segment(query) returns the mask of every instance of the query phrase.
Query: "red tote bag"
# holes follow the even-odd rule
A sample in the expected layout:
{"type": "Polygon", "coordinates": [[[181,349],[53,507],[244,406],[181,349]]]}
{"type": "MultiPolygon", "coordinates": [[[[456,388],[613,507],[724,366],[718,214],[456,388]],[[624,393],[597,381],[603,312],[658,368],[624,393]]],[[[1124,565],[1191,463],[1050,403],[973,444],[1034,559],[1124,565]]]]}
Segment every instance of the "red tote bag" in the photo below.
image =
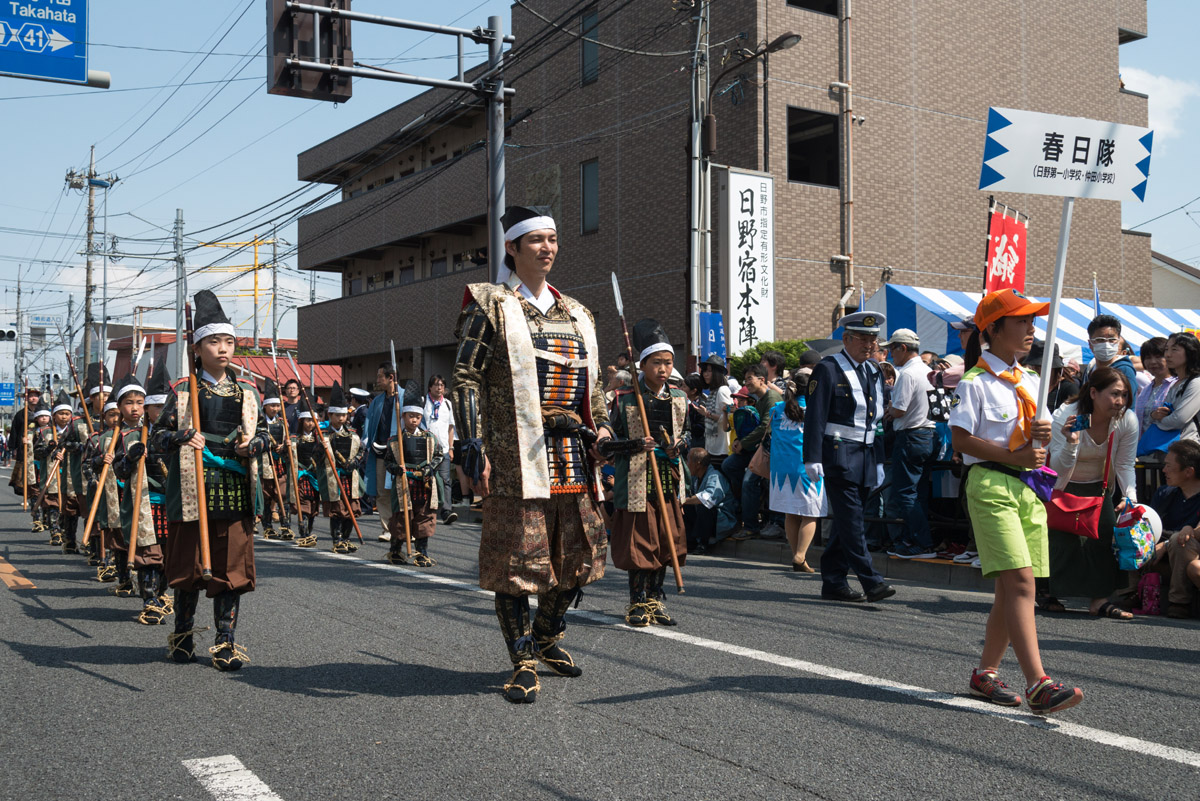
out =
{"type": "Polygon", "coordinates": [[[1048,529],[1070,533],[1089,539],[1098,539],[1099,535],[1098,529],[1101,512],[1107,492],[1111,462],[1111,453],[1115,432],[1108,439],[1102,495],[1094,497],[1074,495],[1058,489],[1053,490],[1051,499],[1046,504],[1048,529]]]}

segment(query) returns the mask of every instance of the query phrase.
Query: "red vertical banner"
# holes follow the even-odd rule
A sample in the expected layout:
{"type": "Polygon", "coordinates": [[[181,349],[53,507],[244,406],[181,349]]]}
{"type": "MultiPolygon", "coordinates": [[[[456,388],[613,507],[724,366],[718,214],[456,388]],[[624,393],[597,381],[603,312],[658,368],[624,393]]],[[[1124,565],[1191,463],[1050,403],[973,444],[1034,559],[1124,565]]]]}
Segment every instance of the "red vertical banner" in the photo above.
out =
{"type": "Polygon", "coordinates": [[[1012,288],[1024,293],[1026,269],[1026,244],[1028,223],[1020,220],[1015,216],[1010,218],[1004,212],[996,211],[990,215],[985,294],[1004,288],[1012,288]]]}

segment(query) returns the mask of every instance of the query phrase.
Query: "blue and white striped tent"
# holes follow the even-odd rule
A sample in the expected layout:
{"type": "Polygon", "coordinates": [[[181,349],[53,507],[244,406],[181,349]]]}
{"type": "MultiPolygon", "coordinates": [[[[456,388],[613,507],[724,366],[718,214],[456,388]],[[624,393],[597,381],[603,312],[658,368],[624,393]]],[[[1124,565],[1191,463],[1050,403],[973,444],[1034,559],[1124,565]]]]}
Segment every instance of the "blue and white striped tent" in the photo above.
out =
{"type": "MultiPolygon", "coordinates": [[[[888,284],[866,301],[866,309],[883,313],[886,317],[888,335],[900,328],[908,328],[917,332],[923,348],[943,354],[962,352],[957,332],[949,324],[973,314],[982,294],[888,284]]],[[[1101,311],[1114,316],[1121,322],[1123,335],[1136,354],[1146,339],[1158,336],[1167,336],[1185,329],[1200,328],[1200,311],[1188,309],[1162,309],[1101,302],[1101,311]]],[[[1078,358],[1084,363],[1093,357],[1087,343],[1087,324],[1095,317],[1092,300],[1072,299],[1062,300],[1058,330],[1059,348],[1065,359],[1078,358]]],[[[1044,340],[1046,317],[1036,319],[1037,337],[1044,340]]],[[[833,336],[841,337],[840,328],[833,336]]]]}

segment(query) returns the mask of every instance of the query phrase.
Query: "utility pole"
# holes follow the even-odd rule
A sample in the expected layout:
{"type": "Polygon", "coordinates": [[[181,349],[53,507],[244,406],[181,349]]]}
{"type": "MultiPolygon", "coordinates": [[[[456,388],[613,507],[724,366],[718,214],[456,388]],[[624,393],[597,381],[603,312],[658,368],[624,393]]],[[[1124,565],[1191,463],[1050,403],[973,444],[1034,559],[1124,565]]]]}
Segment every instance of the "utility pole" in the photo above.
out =
{"type": "Polygon", "coordinates": [[[23,373],[22,364],[22,347],[23,333],[24,329],[22,324],[21,309],[21,296],[22,292],[21,283],[21,279],[23,271],[22,265],[19,265],[17,279],[16,322],[15,359],[16,372],[14,378],[14,382],[20,379],[23,373]]]}
{"type": "Polygon", "coordinates": [[[272,342],[273,346],[277,344],[278,336],[278,302],[277,287],[278,283],[277,274],[277,227],[273,227],[272,236],[272,260],[271,264],[272,276],[272,342]]]}
{"type": "MultiPolygon", "coordinates": [[[[316,271],[310,272],[310,305],[316,304],[316,271]]],[[[314,378],[314,367],[310,362],[309,377],[310,396],[313,392],[314,378]]],[[[299,355],[297,344],[297,356],[299,355]]],[[[297,320],[298,323],[298,315],[297,320]]],[[[297,334],[298,337],[298,329],[297,334]]]]}
{"type": "MultiPolygon", "coordinates": [[[[87,232],[84,317],[83,350],[85,363],[91,360],[92,326],[92,299],[95,288],[93,281],[93,263],[96,252],[95,243],[95,188],[100,187],[107,191],[118,179],[111,175],[102,180],[96,178],[94,144],[90,150],[89,168],[86,174],[69,169],[65,179],[68,186],[74,189],[87,189],[88,194],[87,217],[87,232]]],[[[104,313],[107,318],[107,284],[106,280],[107,254],[104,261],[105,274],[105,306],[104,313]]],[[[105,221],[105,235],[107,236],[107,221],[105,221]]],[[[108,206],[105,201],[105,213],[108,206]]]]}
{"type": "Polygon", "coordinates": [[[176,302],[176,348],[177,352],[176,367],[176,378],[186,375],[186,363],[185,359],[186,347],[183,338],[185,305],[187,292],[187,280],[183,249],[183,218],[182,209],[177,208],[174,231],[175,256],[177,275],[176,302]]]}
{"type": "Polygon", "coordinates": [[[257,350],[259,343],[259,282],[258,278],[259,266],[259,248],[260,240],[256,235],[253,241],[253,301],[254,305],[253,312],[253,343],[252,348],[257,350]]]}

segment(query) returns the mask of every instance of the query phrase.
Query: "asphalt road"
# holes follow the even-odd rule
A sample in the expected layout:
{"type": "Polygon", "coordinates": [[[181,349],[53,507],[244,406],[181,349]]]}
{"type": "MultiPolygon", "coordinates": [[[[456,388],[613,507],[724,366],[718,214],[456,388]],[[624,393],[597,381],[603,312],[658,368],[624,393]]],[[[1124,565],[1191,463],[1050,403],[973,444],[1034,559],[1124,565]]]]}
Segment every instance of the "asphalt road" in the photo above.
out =
{"type": "MultiPolygon", "coordinates": [[[[1124,623],[1075,614],[1039,618],[1044,659],[1055,677],[1085,688],[1085,703],[1048,721],[969,700],[965,685],[979,652],[990,595],[910,585],[879,605],[842,605],[819,601],[819,580],[768,566],[711,558],[689,559],[687,594],[667,599],[680,627],[633,630],[622,625],[626,576],[612,567],[570,615],[566,644],[586,673],[578,679],[542,675],[542,694],[533,706],[511,706],[499,695],[509,667],[489,596],[475,588],[477,526],[441,528],[430,549],[441,564],[428,570],[386,567],[375,516],[363,519],[367,545],[351,557],[258,541],[258,590],[244,599],[238,635],[253,662],[237,674],[221,674],[203,662],[180,666],[164,659],[167,628],[136,624],[137,600],[110,596],[79,556],[64,556],[29,531],[28,520],[6,489],[0,501],[0,555],[36,587],[0,590],[0,752],[3,756],[0,798],[213,799],[816,799],[1194,799],[1200,795],[1199,625],[1156,618],[1124,623]],[[238,770],[208,769],[193,761],[223,756],[238,770]]],[[[210,604],[202,598],[198,622],[210,624],[210,604]]],[[[1021,684],[1011,655],[1004,674],[1021,684]]]]}

